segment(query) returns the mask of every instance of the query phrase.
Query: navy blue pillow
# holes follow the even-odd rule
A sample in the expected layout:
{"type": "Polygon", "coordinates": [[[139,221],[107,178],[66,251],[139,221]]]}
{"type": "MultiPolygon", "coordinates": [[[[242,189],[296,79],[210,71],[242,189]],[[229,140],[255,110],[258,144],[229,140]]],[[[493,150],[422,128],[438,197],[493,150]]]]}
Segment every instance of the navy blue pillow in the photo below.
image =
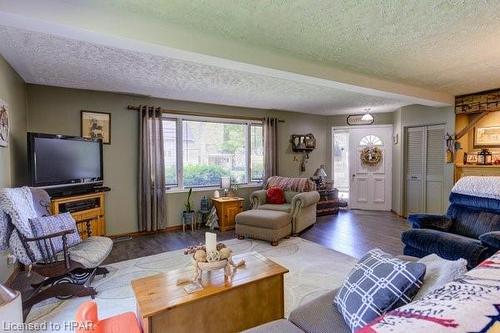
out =
{"type": "Polygon", "coordinates": [[[422,285],[426,269],[424,264],[403,261],[388,254],[379,249],[372,249],[354,267],[335,296],[334,303],[353,333],[386,312],[410,302],[422,285]]]}

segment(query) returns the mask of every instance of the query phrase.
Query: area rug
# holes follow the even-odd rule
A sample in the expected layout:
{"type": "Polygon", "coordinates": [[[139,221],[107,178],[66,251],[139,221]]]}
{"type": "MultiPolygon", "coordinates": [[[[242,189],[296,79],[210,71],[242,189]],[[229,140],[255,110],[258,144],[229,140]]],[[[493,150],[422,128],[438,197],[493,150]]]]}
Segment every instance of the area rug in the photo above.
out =
{"type": "MultiPolygon", "coordinates": [[[[289,269],[289,273],[285,274],[285,315],[298,306],[342,284],[344,278],[356,262],[355,258],[349,256],[298,237],[283,240],[277,247],[271,246],[268,242],[232,239],[224,242],[237,254],[255,251],[265,256],[289,269]]],[[[183,254],[183,249],[116,263],[106,266],[110,272],[105,278],[96,278],[93,283],[98,293],[95,299],[98,305],[100,318],[104,318],[128,311],[136,311],[136,304],[130,282],[135,279],[185,267],[190,265],[190,257],[183,254]]],[[[27,322],[36,323],[60,323],[61,332],[71,332],[71,328],[67,327],[69,322],[74,320],[75,313],[79,305],[91,297],[75,298],[63,301],[53,299],[34,307],[27,318],[27,322]]]]}

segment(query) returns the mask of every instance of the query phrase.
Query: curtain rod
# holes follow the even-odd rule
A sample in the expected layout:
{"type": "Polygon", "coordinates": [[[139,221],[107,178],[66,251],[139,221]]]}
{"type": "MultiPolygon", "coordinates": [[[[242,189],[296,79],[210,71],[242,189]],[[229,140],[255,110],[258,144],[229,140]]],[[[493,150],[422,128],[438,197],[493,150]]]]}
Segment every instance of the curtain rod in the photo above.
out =
{"type": "MultiPolygon", "coordinates": [[[[210,113],[210,114],[196,112],[182,111],[165,109],[161,108],[161,112],[164,113],[181,115],[194,116],[208,117],[225,118],[235,119],[248,120],[254,120],[261,121],[265,120],[265,118],[253,117],[237,116],[218,114],[214,114],[210,113]]],[[[138,106],[128,105],[127,108],[129,110],[139,111],[141,106],[138,106]]],[[[284,120],[279,119],[278,122],[283,123],[286,121],[284,120]]]]}

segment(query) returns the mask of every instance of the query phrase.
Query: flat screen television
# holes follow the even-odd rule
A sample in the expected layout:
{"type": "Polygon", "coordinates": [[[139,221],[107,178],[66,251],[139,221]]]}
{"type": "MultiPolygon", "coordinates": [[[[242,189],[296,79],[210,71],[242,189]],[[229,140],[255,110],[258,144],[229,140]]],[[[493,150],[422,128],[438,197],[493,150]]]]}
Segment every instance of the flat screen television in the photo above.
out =
{"type": "Polygon", "coordinates": [[[37,133],[28,133],[28,160],[31,186],[35,187],[52,188],[71,187],[98,186],[102,185],[103,179],[103,162],[102,158],[103,150],[101,140],[90,140],[79,137],[37,133]]]}

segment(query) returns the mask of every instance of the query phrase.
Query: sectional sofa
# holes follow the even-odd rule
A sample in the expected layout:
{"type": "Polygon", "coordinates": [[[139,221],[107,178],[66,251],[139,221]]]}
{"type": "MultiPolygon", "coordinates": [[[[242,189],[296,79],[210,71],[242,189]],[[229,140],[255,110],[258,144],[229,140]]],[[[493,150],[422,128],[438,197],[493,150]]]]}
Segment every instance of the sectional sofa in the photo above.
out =
{"type": "MultiPolygon", "coordinates": [[[[497,332],[494,327],[500,325],[500,251],[481,263],[475,268],[456,279],[435,290],[418,300],[391,311],[380,317],[355,333],[379,333],[410,332],[415,333],[452,332],[497,332]]],[[[337,290],[333,290],[293,310],[288,318],[275,321],[244,331],[248,333],[280,333],[284,332],[297,333],[346,333],[351,332],[332,302],[337,290]]]]}

